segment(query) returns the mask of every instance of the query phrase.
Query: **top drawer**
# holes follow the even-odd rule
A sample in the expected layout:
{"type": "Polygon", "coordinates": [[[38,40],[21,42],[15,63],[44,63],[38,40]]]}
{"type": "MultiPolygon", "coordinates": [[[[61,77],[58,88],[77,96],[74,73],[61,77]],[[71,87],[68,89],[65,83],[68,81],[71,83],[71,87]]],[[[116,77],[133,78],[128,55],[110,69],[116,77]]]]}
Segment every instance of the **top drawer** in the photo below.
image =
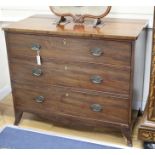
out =
{"type": "Polygon", "coordinates": [[[120,42],[103,40],[83,39],[76,38],[54,37],[44,36],[28,35],[22,34],[8,33],[7,37],[7,41],[9,53],[12,57],[19,56],[19,55],[29,57],[34,57],[36,56],[36,52],[32,50],[32,46],[35,45],[39,45],[41,46],[40,53],[41,57],[48,58],[55,58],[61,60],[69,60],[87,62],[99,63],[110,64],[121,66],[130,66],[131,51],[131,47],[130,43],[126,42],[120,42]]]}

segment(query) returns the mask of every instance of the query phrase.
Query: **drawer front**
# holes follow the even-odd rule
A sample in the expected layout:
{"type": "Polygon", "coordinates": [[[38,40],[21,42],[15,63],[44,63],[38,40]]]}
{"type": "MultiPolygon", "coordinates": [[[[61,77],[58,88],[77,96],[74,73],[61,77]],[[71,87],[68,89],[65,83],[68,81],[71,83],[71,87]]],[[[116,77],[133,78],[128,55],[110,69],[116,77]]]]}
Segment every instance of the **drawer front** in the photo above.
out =
{"type": "Polygon", "coordinates": [[[130,80],[130,69],[128,68],[122,68],[114,66],[92,64],[88,63],[75,63],[65,61],[61,62],[59,62],[56,60],[49,60],[47,61],[43,59],[42,61],[42,65],[38,67],[33,59],[11,59],[10,61],[11,65],[10,65],[12,76],[12,80],[19,81],[27,81],[35,83],[37,85],[43,84],[58,85],[63,86],[80,88],[85,89],[89,89],[98,91],[102,91],[106,92],[115,93],[123,95],[123,94],[127,95],[129,94],[130,80]],[[38,75],[35,74],[40,74],[38,75]]]}
{"type": "Polygon", "coordinates": [[[108,121],[118,123],[128,123],[128,119],[129,109],[128,110],[129,100],[127,99],[117,98],[108,96],[100,93],[101,94],[92,94],[85,92],[75,91],[75,90],[63,87],[57,87],[53,86],[49,87],[46,86],[38,87],[34,85],[27,84],[21,84],[13,83],[13,87],[16,107],[24,109],[29,111],[41,113],[49,112],[57,112],[57,114],[64,114],[71,115],[75,117],[90,119],[103,121],[108,121]],[[36,103],[36,97],[39,97],[37,96],[43,96],[45,101],[36,103]]]}
{"type": "Polygon", "coordinates": [[[15,55],[20,55],[24,57],[35,57],[36,55],[36,51],[35,51],[39,46],[40,48],[40,54],[42,58],[55,58],[61,60],[70,60],[86,62],[100,63],[117,65],[120,66],[130,66],[131,52],[131,47],[130,43],[124,42],[109,41],[103,40],[84,39],[72,38],[57,37],[37,36],[33,35],[15,34],[9,33],[7,36],[7,40],[9,52],[12,57],[17,56],[15,55]]]}
{"type": "Polygon", "coordinates": [[[57,112],[58,110],[58,104],[55,102],[53,102],[53,99],[58,97],[58,94],[56,93],[53,94],[53,91],[47,87],[43,89],[42,88],[44,87],[40,87],[40,88],[34,85],[28,85],[23,83],[17,84],[13,82],[12,83],[13,94],[14,100],[14,104],[16,108],[19,108],[23,110],[23,111],[42,114],[46,113],[57,112]]]}

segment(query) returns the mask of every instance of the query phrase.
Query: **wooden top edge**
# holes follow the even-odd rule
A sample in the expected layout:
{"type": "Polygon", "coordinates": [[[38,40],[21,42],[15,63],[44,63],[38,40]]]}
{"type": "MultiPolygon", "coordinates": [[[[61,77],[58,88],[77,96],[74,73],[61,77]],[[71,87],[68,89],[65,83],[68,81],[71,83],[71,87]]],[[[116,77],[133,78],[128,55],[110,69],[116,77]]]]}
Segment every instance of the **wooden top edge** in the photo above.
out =
{"type": "Polygon", "coordinates": [[[91,23],[90,20],[85,21],[89,23],[87,23],[83,26],[78,26],[71,22],[71,23],[67,24],[64,26],[56,26],[56,21],[60,18],[55,16],[49,15],[34,15],[18,22],[15,22],[7,26],[3,27],[3,30],[7,32],[26,33],[34,34],[55,35],[73,36],[82,37],[91,37],[107,39],[111,39],[130,40],[136,40],[141,32],[145,27],[147,27],[148,22],[147,20],[135,19],[130,19],[110,18],[104,18],[102,19],[103,23],[102,27],[93,28],[91,23]]]}

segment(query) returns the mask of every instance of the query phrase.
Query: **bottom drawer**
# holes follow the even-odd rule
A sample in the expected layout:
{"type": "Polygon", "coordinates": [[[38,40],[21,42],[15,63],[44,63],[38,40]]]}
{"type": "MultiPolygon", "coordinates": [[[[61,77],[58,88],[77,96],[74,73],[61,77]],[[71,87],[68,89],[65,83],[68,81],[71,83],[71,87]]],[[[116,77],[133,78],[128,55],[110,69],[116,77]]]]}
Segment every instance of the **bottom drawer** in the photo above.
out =
{"type": "Polygon", "coordinates": [[[23,85],[21,84],[13,83],[13,93],[15,101],[15,106],[19,108],[25,109],[27,111],[43,113],[50,113],[54,112],[55,113],[71,115],[75,117],[90,119],[94,120],[107,121],[118,123],[122,123],[127,124],[129,119],[129,99],[119,98],[113,97],[102,93],[88,92],[82,92],[78,90],[74,90],[70,88],[51,86],[44,86],[40,87],[32,85],[23,85]]]}

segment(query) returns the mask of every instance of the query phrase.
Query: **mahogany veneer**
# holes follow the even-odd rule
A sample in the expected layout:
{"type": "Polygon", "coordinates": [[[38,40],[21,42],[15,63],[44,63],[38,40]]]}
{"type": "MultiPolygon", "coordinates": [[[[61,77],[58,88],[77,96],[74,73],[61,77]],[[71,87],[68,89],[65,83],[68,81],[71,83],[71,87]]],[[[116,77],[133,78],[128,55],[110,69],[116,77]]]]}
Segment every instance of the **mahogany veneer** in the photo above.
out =
{"type": "Polygon", "coordinates": [[[22,112],[30,112],[52,120],[54,122],[64,124],[70,126],[80,126],[93,128],[102,127],[113,127],[121,130],[123,134],[127,139],[128,145],[132,145],[131,137],[133,124],[132,116],[133,94],[134,68],[135,61],[134,59],[136,51],[135,49],[135,45],[144,28],[146,25],[146,21],[142,20],[110,19],[106,18],[103,20],[104,24],[99,27],[93,28],[90,22],[78,26],[73,23],[69,23],[65,25],[56,26],[56,17],[44,16],[34,16],[12,24],[4,28],[6,37],[11,79],[14,103],[15,117],[15,124],[18,124],[22,116],[22,112]],[[41,58],[41,65],[37,64],[36,60],[37,52],[41,58]]]}

